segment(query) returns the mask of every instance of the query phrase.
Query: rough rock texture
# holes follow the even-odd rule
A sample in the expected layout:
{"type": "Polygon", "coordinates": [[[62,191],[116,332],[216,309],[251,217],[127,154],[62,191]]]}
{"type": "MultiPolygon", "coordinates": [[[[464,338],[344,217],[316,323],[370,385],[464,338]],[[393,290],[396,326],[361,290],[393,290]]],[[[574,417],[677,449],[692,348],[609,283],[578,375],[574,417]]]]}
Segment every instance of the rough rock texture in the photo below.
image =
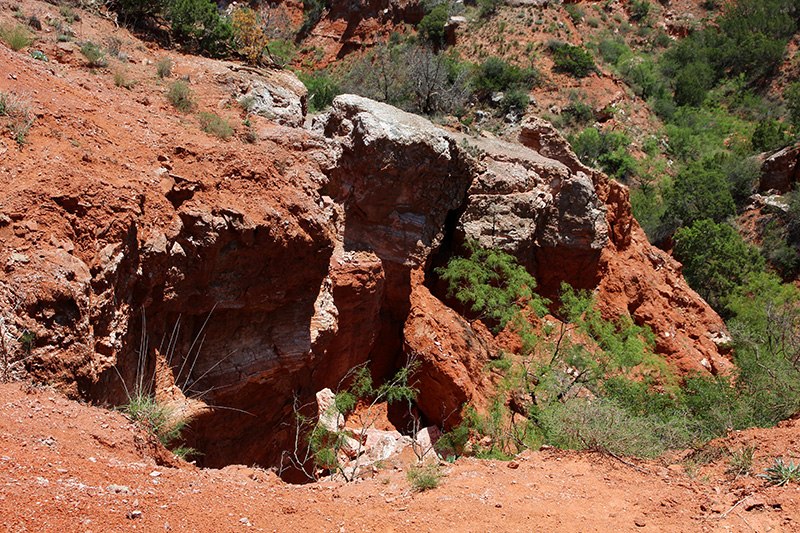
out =
{"type": "Polygon", "coordinates": [[[490,335],[485,329],[475,329],[463,318],[431,294],[428,288],[421,283],[421,273],[414,273],[415,286],[411,296],[412,307],[403,329],[404,351],[420,364],[417,376],[417,387],[424,392],[417,401],[417,405],[431,423],[448,427],[460,422],[461,407],[469,402],[479,408],[484,407],[492,385],[484,370],[488,362],[499,355],[490,335]]]}
{"type": "Polygon", "coordinates": [[[304,84],[289,71],[255,68],[229,65],[233,74],[224,73],[217,75],[216,79],[218,83],[230,85],[234,96],[238,101],[246,100],[249,113],[265,116],[280,124],[295,127],[302,126],[307,110],[307,90],[304,84]]]}
{"type": "Polygon", "coordinates": [[[344,207],[346,220],[342,239],[346,250],[369,249],[382,259],[408,267],[418,267],[443,239],[445,216],[460,205],[473,178],[472,160],[457,144],[454,138],[421,117],[401,111],[391,106],[353,95],[343,95],[335,99],[330,111],[314,127],[341,144],[343,153],[330,173],[326,193],[344,207]]]}
{"type": "MultiPolygon", "coordinates": [[[[358,97],[341,95],[312,131],[281,125],[261,116],[251,117],[260,141],[251,145],[235,140],[225,143],[200,131],[193,116],[178,113],[165,100],[166,86],[153,83],[126,90],[70,64],[46,64],[0,46],[1,91],[29,95],[36,122],[21,147],[4,130],[0,138],[0,266],[0,349],[37,379],[57,383],[73,395],[120,405],[139,374],[145,384],[158,383],[161,395],[183,403],[188,396],[197,415],[187,443],[201,449],[207,466],[238,462],[272,465],[290,441],[293,409],[313,401],[315,391],[336,385],[351,367],[369,360],[376,377],[387,375],[412,355],[421,362],[419,408],[430,421],[441,423],[465,401],[483,402],[489,389],[481,370],[494,353],[491,336],[452,311],[423,284],[437,250],[446,254],[468,235],[516,254],[536,275],[544,292],[555,293],[562,280],[595,290],[608,313],[628,312],[657,330],[660,351],[686,368],[724,368],[710,335],[721,331],[721,322],[681,280],[677,263],[650,248],[631,216],[626,188],[579,164],[566,143],[545,123],[532,121],[522,128],[529,148],[487,140],[478,161],[462,145],[462,140],[419,117],[358,97]]],[[[231,69],[228,64],[181,55],[175,74],[190,77],[201,107],[240,121],[245,115],[228,104],[266,82],[263,73],[231,69]]],[[[296,80],[284,73],[271,81],[291,95],[284,124],[297,124],[303,98],[296,80]]],[[[145,57],[131,57],[140,79],[152,76],[145,57]]],[[[282,92],[271,89],[273,104],[282,92]]]]}
{"type": "Polygon", "coordinates": [[[781,194],[788,193],[800,179],[800,144],[795,144],[772,153],[762,154],[763,162],[761,168],[762,171],[759,183],[759,190],[763,192],[772,191],[776,191],[781,194]]]}

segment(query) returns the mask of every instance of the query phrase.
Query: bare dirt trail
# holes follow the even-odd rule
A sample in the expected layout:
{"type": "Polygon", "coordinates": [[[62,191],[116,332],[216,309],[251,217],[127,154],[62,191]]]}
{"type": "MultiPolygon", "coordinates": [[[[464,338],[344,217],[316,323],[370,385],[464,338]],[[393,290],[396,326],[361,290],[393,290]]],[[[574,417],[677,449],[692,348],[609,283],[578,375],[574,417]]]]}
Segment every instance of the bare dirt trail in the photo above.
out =
{"type": "MultiPolygon", "coordinates": [[[[663,532],[714,531],[800,531],[800,484],[772,488],[750,475],[731,483],[724,473],[724,460],[697,468],[692,479],[681,464],[668,465],[668,460],[635,463],[636,467],[597,453],[551,450],[526,452],[511,462],[462,458],[448,466],[440,487],[423,493],[414,492],[405,477],[405,466],[375,472],[373,478],[350,484],[326,482],[304,485],[287,485],[270,472],[242,466],[203,470],[174,459],[162,449],[150,445],[147,437],[120,413],[72,402],[53,389],[0,384],[0,531],[21,532],[197,531],[202,532],[265,531],[376,532],[405,531],[640,531],[663,532]]],[[[733,449],[745,443],[757,443],[753,472],[763,472],[776,452],[798,455],[800,430],[795,420],[772,430],[750,430],[731,435],[725,443],[733,449]]]]}

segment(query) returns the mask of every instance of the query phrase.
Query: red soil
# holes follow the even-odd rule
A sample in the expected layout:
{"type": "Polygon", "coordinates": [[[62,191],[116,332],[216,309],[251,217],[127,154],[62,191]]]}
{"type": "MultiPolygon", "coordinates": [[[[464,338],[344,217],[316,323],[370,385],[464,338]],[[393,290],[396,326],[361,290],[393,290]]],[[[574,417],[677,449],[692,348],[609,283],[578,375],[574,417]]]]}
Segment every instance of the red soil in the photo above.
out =
{"type": "MultiPolygon", "coordinates": [[[[285,485],[272,472],[241,466],[204,470],[170,457],[120,413],[72,402],[52,389],[3,384],[0,393],[0,531],[76,532],[139,531],[272,531],[642,531],[665,532],[708,531],[800,531],[800,484],[772,488],[751,474],[733,481],[725,475],[726,459],[691,469],[694,477],[688,477],[681,455],[654,461],[621,460],[597,453],[548,450],[524,453],[512,462],[463,458],[444,468],[445,475],[438,488],[421,493],[413,491],[405,476],[406,464],[375,472],[373,478],[348,484],[325,482],[303,485],[285,485]]],[[[771,430],[748,429],[711,444],[734,451],[744,445],[756,445],[753,473],[763,472],[775,456],[800,457],[800,425],[796,419],[771,430]]]]}

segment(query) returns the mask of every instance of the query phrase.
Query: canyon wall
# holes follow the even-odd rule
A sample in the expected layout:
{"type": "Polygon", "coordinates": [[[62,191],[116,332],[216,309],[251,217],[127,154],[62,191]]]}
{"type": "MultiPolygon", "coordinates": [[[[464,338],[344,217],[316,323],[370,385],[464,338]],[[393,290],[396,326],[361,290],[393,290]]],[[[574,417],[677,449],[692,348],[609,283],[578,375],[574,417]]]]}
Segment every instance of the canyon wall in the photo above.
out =
{"type": "MultiPolygon", "coordinates": [[[[93,79],[77,84],[0,47],[0,62],[14,72],[13,89],[29,88],[38,118],[27,145],[17,147],[9,137],[0,138],[3,161],[0,177],[0,294],[4,353],[22,361],[31,377],[95,401],[121,405],[138,383],[160,383],[157,393],[176,401],[189,396],[196,414],[187,437],[204,455],[201,462],[214,466],[234,462],[273,465],[291,441],[292,415],[324,387],[336,387],[350,368],[370,360],[375,376],[386,375],[410,358],[420,361],[418,407],[430,423],[453,423],[463,402],[483,405],[492,385],[482,368],[498,352],[491,333],[447,307],[431,269],[470,238],[511,253],[535,275],[545,296],[556,294],[562,280],[594,291],[606,315],[629,314],[656,332],[658,351],[683,370],[722,371],[730,365],[715,343],[724,338],[723,322],[682,280],[679,263],[650,245],[631,214],[627,188],[578,163],[567,144],[544,120],[528,119],[518,144],[492,139],[470,139],[434,126],[427,120],[357,96],[343,95],[308,129],[300,128],[305,95],[296,83],[280,89],[286,125],[258,121],[258,144],[226,143],[184,125],[169,108],[153,109],[153,102],[107,92],[93,79]],[[18,342],[29,331],[31,341],[18,342]]],[[[276,78],[238,71],[224,63],[198,59],[208,93],[223,101],[258,86],[263,93],[276,78]]],[[[3,79],[0,90],[9,90],[12,81],[3,79]]]]}

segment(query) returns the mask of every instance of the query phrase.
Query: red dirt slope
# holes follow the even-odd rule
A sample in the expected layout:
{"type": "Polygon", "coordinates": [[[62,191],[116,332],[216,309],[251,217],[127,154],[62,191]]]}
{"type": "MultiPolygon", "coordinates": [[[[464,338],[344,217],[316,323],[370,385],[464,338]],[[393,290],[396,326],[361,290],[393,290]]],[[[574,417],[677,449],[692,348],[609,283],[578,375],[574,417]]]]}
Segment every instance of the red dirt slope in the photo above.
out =
{"type": "MultiPolygon", "coordinates": [[[[52,389],[0,384],[0,531],[74,532],[139,531],[326,531],[335,532],[358,531],[641,531],[664,532],[711,531],[800,531],[800,485],[768,487],[759,479],[748,475],[732,483],[724,476],[725,460],[697,468],[694,478],[688,477],[684,465],[667,461],[626,462],[595,453],[549,450],[524,453],[512,462],[464,459],[445,467],[445,477],[438,488],[422,493],[412,492],[402,467],[376,471],[373,478],[347,485],[327,482],[298,486],[283,484],[272,472],[240,466],[203,470],[171,458],[148,443],[148,439],[121,414],[72,402],[52,389]]],[[[777,453],[796,458],[800,455],[800,424],[794,420],[772,430],[746,430],[715,444],[736,449],[745,442],[756,445],[754,472],[762,472],[777,453]]]]}

